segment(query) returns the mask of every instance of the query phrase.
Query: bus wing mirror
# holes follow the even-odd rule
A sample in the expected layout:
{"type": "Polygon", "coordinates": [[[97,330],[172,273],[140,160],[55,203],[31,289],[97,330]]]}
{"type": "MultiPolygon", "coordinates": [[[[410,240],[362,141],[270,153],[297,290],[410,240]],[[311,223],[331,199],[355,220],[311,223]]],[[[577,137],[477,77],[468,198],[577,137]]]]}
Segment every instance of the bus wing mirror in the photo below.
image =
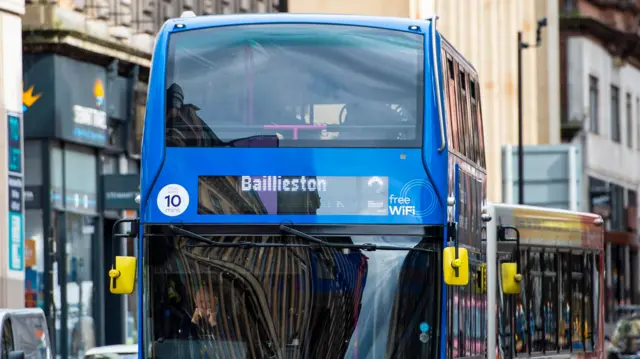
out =
{"type": "Polygon", "coordinates": [[[519,294],[521,290],[520,285],[522,279],[522,275],[518,271],[518,267],[517,263],[510,262],[501,263],[501,274],[502,290],[504,294],[519,294]]]}
{"type": "Polygon", "coordinates": [[[474,293],[478,294],[482,294],[486,293],[487,274],[486,263],[481,263],[478,267],[474,275],[474,293]]]}
{"type": "Polygon", "coordinates": [[[115,256],[115,266],[109,271],[110,283],[110,292],[113,294],[130,294],[134,291],[136,275],[136,267],[137,261],[135,257],[127,256],[115,256]]]}
{"type": "Polygon", "coordinates": [[[113,247],[114,261],[111,268],[108,273],[110,279],[110,283],[109,287],[112,294],[131,294],[135,286],[136,266],[137,262],[135,257],[129,256],[117,256],[118,248],[121,244],[121,239],[132,239],[137,237],[139,221],[137,219],[120,219],[115,222],[112,230],[113,236],[112,241],[113,247]],[[119,225],[123,223],[131,223],[131,231],[123,234],[118,233],[119,225]]]}
{"type": "Polygon", "coordinates": [[[498,235],[499,241],[506,242],[510,242],[515,241],[516,245],[515,254],[515,262],[509,262],[501,263],[501,272],[502,290],[504,294],[520,294],[520,287],[522,279],[520,259],[520,234],[518,229],[513,226],[501,226],[498,227],[498,235]],[[516,237],[507,236],[507,231],[513,232],[516,237]]]}
{"type": "Polygon", "coordinates": [[[469,281],[469,267],[468,252],[466,248],[446,247],[443,251],[443,270],[444,280],[447,285],[454,286],[466,286],[469,281]]]}

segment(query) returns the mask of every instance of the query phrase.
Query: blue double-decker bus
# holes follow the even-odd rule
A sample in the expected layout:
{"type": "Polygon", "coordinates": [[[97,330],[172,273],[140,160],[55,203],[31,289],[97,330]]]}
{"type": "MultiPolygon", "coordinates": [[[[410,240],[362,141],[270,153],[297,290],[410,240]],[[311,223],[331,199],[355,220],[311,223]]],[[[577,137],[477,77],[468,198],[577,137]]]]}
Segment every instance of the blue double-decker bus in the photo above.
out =
{"type": "Polygon", "coordinates": [[[139,349],[141,358],[438,358],[484,355],[486,304],[482,282],[481,207],[486,196],[483,137],[479,86],[474,68],[437,33],[435,19],[422,20],[357,16],[283,14],[253,14],[197,17],[189,14],[165,22],[156,40],[151,71],[143,139],[140,214],[128,236],[139,238],[138,258],[117,256],[110,274],[112,294],[131,294],[137,284],[139,298],[139,349]],[[473,323],[473,331],[457,331],[468,326],[463,320],[473,323]]]}

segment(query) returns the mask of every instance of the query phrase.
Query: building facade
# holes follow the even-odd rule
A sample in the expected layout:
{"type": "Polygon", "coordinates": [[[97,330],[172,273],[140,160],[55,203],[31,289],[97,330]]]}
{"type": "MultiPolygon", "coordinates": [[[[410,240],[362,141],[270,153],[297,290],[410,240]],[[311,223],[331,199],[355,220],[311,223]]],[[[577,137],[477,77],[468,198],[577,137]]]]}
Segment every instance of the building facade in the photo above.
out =
{"type": "MultiPolygon", "coordinates": [[[[531,47],[522,51],[522,71],[523,141],[524,145],[560,144],[560,68],[557,53],[559,37],[558,10],[558,0],[546,0],[526,1],[514,0],[504,1],[432,0],[429,13],[435,13],[440,17],[438,28],[464,56],[468,58],[478,71],[482,94],[488,178],[500,179],[502,171],[502,145],[509,144],[516,146],[518,142],[518,44],[517,37],[518,31],[523,31],[523,40],[531,47]],[[547,18],[547,24],[542,30],[542,44],[535,48],[537,20],[547,18]]],[[[490,180],[487,186],[489,201],[503,202],[502,180],[490,180]]]]}
{"type": "Polygon", "coordinates": [[[139,190],[139,162],[149,68],[155,34],[166,20],[188,10],[201,14],[286,11],[286,3],[280,0],[225,1],[122,1],[104,0],[82,1],[27,2],[22,28],[24,54],[18,70],[23,76],[22,108],[19,103],[16,110],[24,113],[25,200],[24,281],[20,279],[20,288],[25,290],[19,305],[44,308],[51,326],[50,331],[55,338],[58,358],[82,357],[86,350],[95,346],[137,342],[137,295],[117,296],[109,294],[107,274],[115,254],[136,254],[135,242],[111,239],[115,220],[137,216],[135,198],[139,190]]]}
{"type": "Polygon", "coordinates": [[[640,303],[640,262],[638,258],[637,211],[638,189],[640,185],[640,102],[640,3],[634,0],[605,1],[567,0],[561,2],[561,27],[560,48],[562,72],[562,96],[563,110],[562,135],[564,141],[579,143],[584,150],[583,197],[587,199],[583,209],[599,213],[606,219],[607,273],[607,314],[609,319],[616,305],[640,303]]]}

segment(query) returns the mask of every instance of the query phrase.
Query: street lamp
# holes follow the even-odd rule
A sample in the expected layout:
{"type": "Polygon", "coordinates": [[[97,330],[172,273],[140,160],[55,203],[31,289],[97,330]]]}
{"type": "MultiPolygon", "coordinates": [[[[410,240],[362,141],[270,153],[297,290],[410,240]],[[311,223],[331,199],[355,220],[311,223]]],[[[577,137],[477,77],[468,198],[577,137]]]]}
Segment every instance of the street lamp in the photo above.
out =
{"type": "Polygon", "coordinates": [[[529,48],[536,48],[542,45],[542,39],[541,32],[543,27],[547,26],[547,19],[545,17],[537,21],[536,38],[536,42],[534,46],[522,41],[522,31],[518,31],[518,53],[517,57],[518,65],[518,180],[518,196],[519,204],[524,204],[524,171],[523,148],[523,127],[522,84],[522,50],[529,48]]]}

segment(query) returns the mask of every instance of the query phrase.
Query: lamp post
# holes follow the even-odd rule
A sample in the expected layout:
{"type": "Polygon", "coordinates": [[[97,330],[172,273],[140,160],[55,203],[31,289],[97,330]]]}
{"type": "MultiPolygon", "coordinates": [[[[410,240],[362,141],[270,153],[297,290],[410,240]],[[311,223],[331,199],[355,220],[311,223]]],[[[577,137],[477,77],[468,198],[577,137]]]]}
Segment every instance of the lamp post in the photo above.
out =
{"type": "Polygon", "coordinates": [[[517,55],[518,67],[518,204],[524,204],[524,176],[523,141],[523,110],[522,101],[523,103],[522,94],[522,50],[529,48],[536,48],[542,45],[542,39],[541,32],[543,27],[547,26],[547,20],[546,17],[537,21],[536,38],[536,42],[533,46],[521,40],[523,36],[522,31],[518,31],[518,51],[517,55]]]}

